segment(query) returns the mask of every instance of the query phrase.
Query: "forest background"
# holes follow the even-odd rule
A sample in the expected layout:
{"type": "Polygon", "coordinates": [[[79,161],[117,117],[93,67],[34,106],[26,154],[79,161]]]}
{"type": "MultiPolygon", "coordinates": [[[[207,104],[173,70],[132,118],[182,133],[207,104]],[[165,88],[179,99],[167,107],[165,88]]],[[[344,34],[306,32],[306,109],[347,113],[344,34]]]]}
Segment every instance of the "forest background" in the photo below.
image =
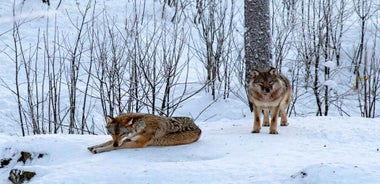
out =
{"type": "MultiPolygon", "coordinates": [[[[167,116],[177,114],[190,116],[203,121],[223,115],[203,112],[209,111],[224,103],[243,104],[233,117],[244,117],[249,114],[245,88],[245,74],[249,71],[245,64],[244,43],[244,1],[181,1],[128,1],[118,8],[103,2],[90,0],[86,2],[27,2],[2,3],[0,59],[3,64],[0,85],[6,107],[0,112],[8,125],[18,125],[9,133],[21,135],[56,133],[83,134],[105,133],[102,127],[106,115],[114,116],[126,112],[143,112],[167,116]],[[200,103],[197,98],[207,99],[200,103]],[[68,9],[64,7],[77,7],[68,9]]],[[[271,65],[277,68],[290,79],[293,90],[293,99],[288,112],[289,116],[359,116],[371,118],[380,116],[378,109],[380,88],[379,25],[379,2],[374,0],[334,1],[329,0],[313,1],[283,1],[271,0],[270,7],[271,65]]]]}

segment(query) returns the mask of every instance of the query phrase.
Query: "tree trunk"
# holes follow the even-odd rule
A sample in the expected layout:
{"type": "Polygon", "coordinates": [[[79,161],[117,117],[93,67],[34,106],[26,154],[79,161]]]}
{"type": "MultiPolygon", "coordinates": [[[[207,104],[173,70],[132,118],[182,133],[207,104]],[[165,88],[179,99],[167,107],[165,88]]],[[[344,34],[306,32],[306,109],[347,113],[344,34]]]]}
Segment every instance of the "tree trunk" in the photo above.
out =
{"type": "MultiPolygon", "coordinates": [[[[245,39],[245,61],[246,67],[245,72],[246,86],[246,90],[251,78],[251,73],[252,69],[256,69],[261,70],[269,68],[271,65],[271,56],[272,58],[271,49],[270,21],[270,11],[269,0],[245,0],[244,12],[245,20],[245,26],[246,28],[244,37],[245,39]]],[[[252,107],[251,103],[249,105],[252,112],[252,107]]]]}

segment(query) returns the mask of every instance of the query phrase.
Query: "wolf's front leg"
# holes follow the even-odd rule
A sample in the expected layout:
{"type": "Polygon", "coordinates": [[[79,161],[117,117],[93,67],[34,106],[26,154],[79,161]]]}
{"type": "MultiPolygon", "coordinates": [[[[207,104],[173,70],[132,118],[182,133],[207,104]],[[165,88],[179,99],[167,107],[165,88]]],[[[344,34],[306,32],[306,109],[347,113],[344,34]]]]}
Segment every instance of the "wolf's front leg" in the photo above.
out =
{"type": "Polygon", "coordinates": [[[147,146],[152,140],[153,135],[149,134],[144,134],[146,135],[138,135],[132,138],[128,141],[123,142],[120,146],[115,149],[135,148],[143,148],[147,146]]]}
{"type": "Polygon", "coordinates": [[[136,136],[134,140],[127,139],[127,140],[123,142],[120,146],[114,146],[114,145],[111,140],[111,142],[110,144],[106,144],[105,146],[98,147],[93,149],[91,152],[95,154],[96,153],[100,153],[114,150],[130,148],[142,148],[147,146],[151,139],[152,138],[141,136],[136,136]]]}
{"type": "Polygon", "coordinates": [[[91,150],[90,151],[95,154],[98,153],[100,153],[110,151],[115,150],[119,147],[114,147],[113,144],[108,144],[110,145],[101,146],[103,147],[98,147],[94,148],[91,150]]]}
{"type": "Polygon", "coordinates": [[[112,146],[113,142],[111,139],[110,141],[108,141],[104,143],[96,145],[89,147],[88,146],[88,150],[92,152],[93,153],[99,153],[94,150],[104,147],[106,147],[110,145],[112,146]]]}
{"type": "Polygon", "coordinates": [[[280,108],[279,107],[275,107],[274,109],[273,107],[272,117],[270,126],[270,130],[269,133],[272,134],[278,134],[277,127],[277,120],[280,108]]]}
{"type": "Polygon", "coordinates": [[[260,117],[261,109],[255,106],[254,107],[254,123],[252,133],[259,133],[261,128],[260,119],[260,117]]]}

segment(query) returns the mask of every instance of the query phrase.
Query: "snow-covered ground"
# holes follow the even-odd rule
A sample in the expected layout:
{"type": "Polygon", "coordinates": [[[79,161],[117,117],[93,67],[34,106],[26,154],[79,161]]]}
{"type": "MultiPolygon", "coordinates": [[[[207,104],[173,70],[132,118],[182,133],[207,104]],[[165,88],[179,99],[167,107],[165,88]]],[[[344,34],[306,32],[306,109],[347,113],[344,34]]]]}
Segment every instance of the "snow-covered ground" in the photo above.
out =
{"type": "Polygon", "coordinates": [[[86,147],[108,140],[111,136],[73,135],[46,135],[19,137],[0,135],[0,158],[14,158],[9,165],[4,168],[0,169],[0,183],[10,183],[7,179],[11,167],[38,173],[29,183],[160,183],[278,183],[307,184],[350,183],[354,184],[363,183],[379,183],[380,175],[380,125],[380,119],[375,119],[331,117],[318,117],[290,118],[290,125],[286,127],[279,127],[279,135],[268,134],[268,128],[264,127],[260,134],[251,134],[252,116],[238,120],[223,120],[212,122],[198,122],[203,131],[200,141],[188,145],[168,147],[149,147],[141,149],[126,149],[97,154],[92,154],[86,147]],[[47,154],[41,159],[36,158],[24,164],[16,162],[21,151],[47,154]]]}

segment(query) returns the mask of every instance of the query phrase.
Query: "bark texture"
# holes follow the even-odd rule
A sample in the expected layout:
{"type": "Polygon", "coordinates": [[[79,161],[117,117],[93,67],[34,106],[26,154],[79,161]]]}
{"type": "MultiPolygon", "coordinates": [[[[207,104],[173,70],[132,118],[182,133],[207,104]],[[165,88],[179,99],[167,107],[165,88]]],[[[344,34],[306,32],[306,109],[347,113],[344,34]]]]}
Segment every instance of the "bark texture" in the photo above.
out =
{"type": "Polygon", "coordinates": [[[262,70],[267,69],[271,66],[271,46],[270,23],[270,15],[269,0],[245,0],[245,25],[246,29],[245,34],[245,51],[246,73],[246,81],[249,82],[250,76],[252,69],[262,70]]]}
{"type": "MultiPolygon", "coordinates": [[[[251,73],[252,69],[262,70],[271,67],[271,46],[270,23],[270,15],[269,0],[245,0],[244,12],[245,20],[245,29],[246,27],[245,36],[245,60],[246,70],[245,68],[246,90],[248,85],[251,78],[251,73]]],[[[250,103],[249,105],[252,112],[252,107],[250,103]]]]}

